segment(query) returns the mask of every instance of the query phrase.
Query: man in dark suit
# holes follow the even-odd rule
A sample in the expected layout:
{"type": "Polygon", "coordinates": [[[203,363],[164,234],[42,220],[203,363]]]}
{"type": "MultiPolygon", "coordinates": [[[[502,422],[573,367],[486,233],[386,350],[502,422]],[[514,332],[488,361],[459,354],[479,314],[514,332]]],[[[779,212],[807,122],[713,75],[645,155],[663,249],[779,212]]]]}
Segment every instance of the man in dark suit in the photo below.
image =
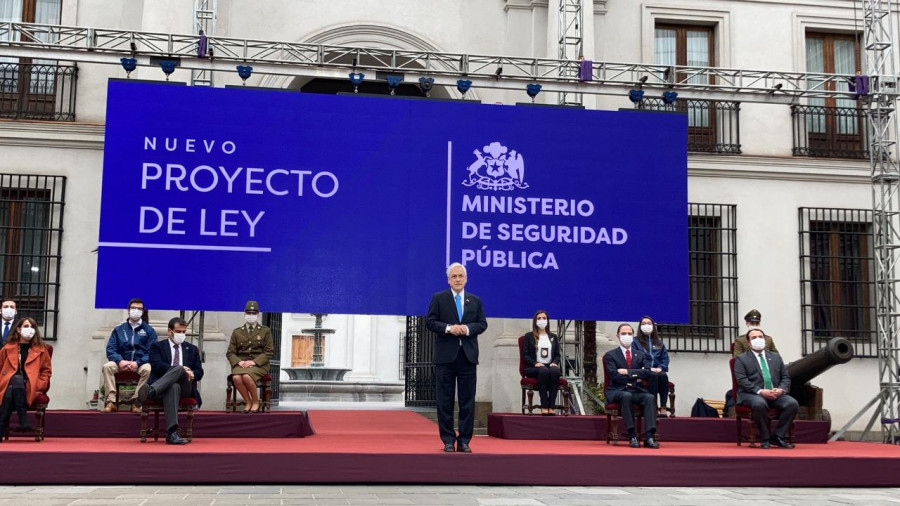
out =
{"type": "Polygon", "coordinates": [[[199,407],[202,402],[196,384],[204,376],[198,348],[192,344],[184,341],[187,324],[183,319],[177,317],[170,320],[168,326],[168,339],[158,341],[150,347],[149,360],[151,368],[151,376],[149,382],[140,388],[135,405],[140,406],[148,399],[162,399],[167,429],[166,444],[188,444],[187,440],[181,437],[178,432],[177,410],[180,399],[194,396],[199,407]]]}
{"type": "Polygon", "coordinates": [[[747,335],[751,349],[735,359],[734,366],[734,375],[738,385],[737,402],[750,407],[753,421],[758,426],[762,448],[768,448],[772,445],[782,448],[793,448],[793,444],[784,439],[787,431],[799,408],[798,402],[788,394],[791,382],[787,369],[778,353],[765,350],[766,343],[765,334],[760,328],[749,331],[747,335]],[[775,408],[778,412],[778,424],[774,434],[770,438],[768,408],[775,408]]]}
{"type": "Polygon", "coordinates": [[[426,327],[436,334],[433,359],[435,364],[436,382],[437,414],[440,436],[446,452],[472,452],[469,446],[474,430],[474,409],[476,385],[476,373],[479,352],[477,336],[486,330],[487,324],[480,298],[463,290],[468,279],[465,267],[459,263],[452,263],[447,270],[447,278],[451,289],[437,293],[432,297],[426,318],[426,327]],[[458,390],[459,418],[458,423],[459,435],[453,430],[454,390],[458,390]]]}
{"type": "Polygon", "coordinates": [[[650,377],[649,357],[638,349],[632,347],[634,331],[630,324],[621,324],[616,332],[620,346],[605,353],[603,357],[603,364],[606,374],[609,379],[605,389],[606,402],[619,404],[621,413],[628,431],[631,447],[636,448],[640,446],[635,429],[633,410],[634,405],[641,406],[645,423],[644,446],[648,448],[660,448],[654,438],[656,423],[657,403],[656,396],[646,390],[645,383],[650,377]]]}
{"type": "Polygon", "coordinates": [[[16,302],[12,300],[7,299],[2,301],[2,319],[0,319],[0,331],[2,331],[2,338],[0,338],[0,346],[4,345],[10,331],[15,327],[15,319],[17,312],[16,302]]]}

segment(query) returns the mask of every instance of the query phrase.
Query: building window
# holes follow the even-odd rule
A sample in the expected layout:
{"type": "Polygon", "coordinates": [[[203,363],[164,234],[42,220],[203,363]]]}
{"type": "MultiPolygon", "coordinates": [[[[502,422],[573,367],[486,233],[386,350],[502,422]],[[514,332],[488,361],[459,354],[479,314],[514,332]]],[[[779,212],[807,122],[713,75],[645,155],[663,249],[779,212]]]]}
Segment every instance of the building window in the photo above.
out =
{"type": "Polygon", "coordinates": [[[845,337],[853,343],[856,356],[876,356],[875,335],[874,272],[872,212],[868,210],[801,208],[799,212],[800,226],[801,298],[803,354],[814,353],[832,337],[845,337]]]}
{"type": "Polygon", "coordinates": [[[729,352],[732,339],[737,333],[739,322],[737,312],[738,305],[736,247],[736,206],[732,205],[690,203],[688,217],[690,305],[690,322],[686,324],[659,324],[659,330],[670,350],[690,352],[729,352]]]}
{"type": "MultiPolygon", "coordinates": [[[[868,154],[865,135],[864,114],[857,101],[849,98],[818,98],[812,97],[807,100],[807,105],[792,105],[792,114],[794,118],[794,155],[851,158],[866,158],[868,154]]],[[[853,35],[807,32],[806,39],[806,70],[811,73],[843,74],[852,75],[859,70],[859,45],[853,35]]],[[[825,89],[831,91],[849,91],[849,82],[840,80],[829,82],[811,76],[808,81],[809,89],[825,89]]]]}
{"type": "MultiPolygon", "coordinates": [[[[739,104],[732,102],[717,102],[701,100],[679,100],[668,108],[661,107],[661,101],[657,100],[644,105],[657,109],[673,110],[686,113],[688,118],[688,139],[689,151],[725,153],[740,153],[738,118],[739,104]]],[[[715,66],[715,32],[713,26],[657,24],[655,28],[655,64],[666,66],[709,67],[715,66]]],[[[713,84],[705,74],[695,75],[673,70],[674,74],[668,78],[676,82],[683,82],[689,85],[700,85],[713,84]]]]}
{"type": "Polygon", "coordinates": [[[33,317],[41,327],[43,338],[54,340],[57,336],[57,319],[59,298],[60,254],[66,177],[48,176],[0,174],[0,280],[0,290],[2,298],[16,301],[19,315],[33,317]]]}

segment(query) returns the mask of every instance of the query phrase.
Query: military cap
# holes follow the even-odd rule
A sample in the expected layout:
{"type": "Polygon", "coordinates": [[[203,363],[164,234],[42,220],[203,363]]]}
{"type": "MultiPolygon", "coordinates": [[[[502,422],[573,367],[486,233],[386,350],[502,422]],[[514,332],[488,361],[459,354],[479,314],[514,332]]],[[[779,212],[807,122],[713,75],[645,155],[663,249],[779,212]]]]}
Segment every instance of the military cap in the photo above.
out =
{"type": "Polygon", "coordinates": [[[758,310],[754,309],[752,309],[745,315],[744,320],[747,321],[753,321],[757,322],[761,321],[761,314],[758,310]]]}
{"type": "Polygon", "coordinates": [[[250,312],[252,311],[259,312],[259,306],[257,302],[252,300],[247,302],[245,307],[244,312],[250,312]]]}

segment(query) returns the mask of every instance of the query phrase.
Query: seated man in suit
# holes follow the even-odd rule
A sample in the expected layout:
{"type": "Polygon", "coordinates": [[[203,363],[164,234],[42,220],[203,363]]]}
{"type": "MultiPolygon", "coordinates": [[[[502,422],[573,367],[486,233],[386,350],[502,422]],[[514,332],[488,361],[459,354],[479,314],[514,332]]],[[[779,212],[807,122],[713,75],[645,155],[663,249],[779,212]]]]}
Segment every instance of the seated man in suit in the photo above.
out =
{"type": "Polygon", "coordinates": [[[654,440],[657,407],[656,397],[647,391],[643,383],[650,378],[649,359],[642,351],[632,347],[634,331],[630,324],[622,324],[618,326],[617,335],[620,346],[607,352],[603,357],[603,365],[610,381],[605,390],[607,403],[618,403],[630,437],[630,446],[635,448],[640,446],[634,425],[633,405],[641,405],[645,422],[644,446],[648,448],[659,448],[659,444],[654,440]]]}
{"type": "Polygon", "coordinates": [[[794,448],[793,444],[786,441],[784,437],[799,408],[798,402],[788,394],[791,382],[787,369],[778,353],[765,350],[765,333],[760,329],[754,329],[747,333],[751,349],[735,359],[734,366],[734,374],[738,386],[737,403],[750,407],[753,421],[758,427],[762,448],[768,448],[772,445],[782,448],[794,448]],[[774,434],[770,439],[768,408],[775,408],[778,412],[778,424],[774,434]]]}
{"type": "MultiPolygon", "coordinates": [[[[735,358],[739,356],[750,349],[749,340],[746,333],[736,337],[733,348],[733,355],[735,358]]],[[[761,314],[757,309],[753,309],[745,315],[745,323],[749,331],[760,328],[761,320],[761,314]]],[[[778,351],[771,336],[765,335],[765,350],[778,353],[778,351]]]]}
{"type": "Polygon", "coordinates": [[[195,397],[199,408],[201,400],[196,384],[204,376],[198,348],[192,344],[184,341],[187,324],[183,319],[177,317],[171,319],[168,324],[168,339],[156,342],[150,349],[151,378],[148,384],[143,385],[134,404],[140,407],[147,399],[162,399],[167,429],[166,444],[188,444],[187,440],[178,434],[177,411],[180,398],[195,397]]]}

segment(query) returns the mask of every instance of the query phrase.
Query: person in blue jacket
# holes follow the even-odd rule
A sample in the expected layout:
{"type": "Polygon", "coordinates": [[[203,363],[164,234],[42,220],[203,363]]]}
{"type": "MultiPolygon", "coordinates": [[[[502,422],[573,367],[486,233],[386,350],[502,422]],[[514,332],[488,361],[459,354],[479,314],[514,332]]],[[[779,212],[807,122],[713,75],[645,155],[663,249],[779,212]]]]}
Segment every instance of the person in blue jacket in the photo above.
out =
{"type": "MultiPolygon", "coordinates": [[[[139,374],[139,380],[136,391],[146,384],[150,376],[149,352],[150,348],[158,339],[157,332],[149,325],[146,309],[142,300],[138,298],[129,300],[128,309],[128,319],[113,330],[107,344],[106,354],[109,361],[102,368],[102,373],[105,392],[105,401],[104,412],[114,412],[118,410],[115,401],[115,382],[114,375],[121,371],[131,371],[139,374]]],[[[138,407],[132,406],[132,412],[141,413],[138,407]]]]}
{"type": "Polygon", "coordinates": [[[652,394],[659,396],[658,411],[658,417],[667,417],[668,410],[667,405],[669,390],[669,380],[667,375],[669,368],[669,356],[664,343],[658,335],[656,323],[648,316],[644,316],[640,321],[634,340],[634,346],[645,354],[649,359],[649,367],[652,375],[649,382],[648,391],[652,394]]]}

